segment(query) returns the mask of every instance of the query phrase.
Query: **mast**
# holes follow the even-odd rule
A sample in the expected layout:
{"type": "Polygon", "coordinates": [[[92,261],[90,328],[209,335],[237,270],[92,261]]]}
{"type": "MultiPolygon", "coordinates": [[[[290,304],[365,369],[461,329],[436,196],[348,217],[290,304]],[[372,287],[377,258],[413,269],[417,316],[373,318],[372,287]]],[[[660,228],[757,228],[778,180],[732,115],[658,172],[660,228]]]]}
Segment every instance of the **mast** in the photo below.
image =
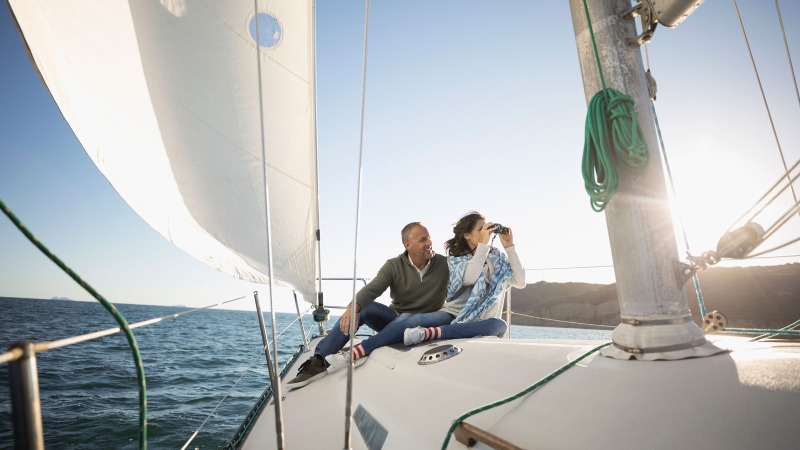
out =
{"type": "MultiPolygon", "coordinates": [[[[722,351],[706,341],[702,330],[691,321],[687,298],[682,289],[684,277],[680,276],[676,243],[665,183],[648,94],[644,68],[639,47],[635,42],[636,32],[635,22],[622,16],[632,8],[629,0],[610,0],[606,1],[586,1],[606,85],[633,97],[642,134],[650,150],[650,160],[644,172],[632,173],[618,165],[619,189],[605,209],[606,220],[614,267],[622,322],[612,333],[614,344],[603,351],[604,355],[620,359],[678,359],[714,354],[722,351]]],[[[602,89],[583,0],[569,0],[587,104],[596,93],[602,89]]]]}

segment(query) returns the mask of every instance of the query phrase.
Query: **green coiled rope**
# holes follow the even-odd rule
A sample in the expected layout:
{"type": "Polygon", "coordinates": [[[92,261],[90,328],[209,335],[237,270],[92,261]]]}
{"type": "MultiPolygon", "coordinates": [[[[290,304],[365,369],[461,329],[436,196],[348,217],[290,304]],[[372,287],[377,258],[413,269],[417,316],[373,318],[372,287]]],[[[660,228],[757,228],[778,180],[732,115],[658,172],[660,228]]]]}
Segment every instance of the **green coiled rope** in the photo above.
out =
{"type": "Polygon", "coordinates": [[[619,178],[614,162],[614,158],[630,171],[639,172],[644,170],[649,159],[647,144],[643,138],[632,98],[624,93],[606,87],[586,0],[583,0],[584,8],[602,87],[593,97],[589,104],[586,121],[585,140],[582,163],[582,171],[585,189],[590,198],[592,209],[597,212],[603,211],[618,189],[619,178]]]}
{"type": "Polygon", "coordinates": [[[105,308],[115,319],[124,333],[131,349],[133,355],[137,376],[139,391],[139,450],[147,449],[147,418],[146,385],[143,363],[136,340],[126,320],[113,304],[108,301],[80,277],[36,238],[7,206],[0,198],[0,209],[23,234],[32,243],[44,254],[75,281],[101,303],[105,308]]]}
{"type": "Polygon", "coordinates": [[[586,120],[586,136],[583,154],[582,167],[585,189],[589,195],[593,210],[600,213],[618,190],[619,178],[614,162],[614,158],[630,171],[641,172],[646,166],[649,159],[647,146],[643,139],[631,97],[611,88],[604,88],[591,99],[586,120]]]}

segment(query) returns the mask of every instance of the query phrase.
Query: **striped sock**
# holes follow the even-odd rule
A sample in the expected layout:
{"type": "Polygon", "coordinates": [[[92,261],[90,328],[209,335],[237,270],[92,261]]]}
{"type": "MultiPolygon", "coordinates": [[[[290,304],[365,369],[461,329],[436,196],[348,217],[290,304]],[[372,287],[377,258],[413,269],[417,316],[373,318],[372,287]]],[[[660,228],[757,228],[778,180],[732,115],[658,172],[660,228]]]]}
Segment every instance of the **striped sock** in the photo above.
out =
{"type": "Polygon", "coordinates": [[[430,327],[424,329],[424,339],[425,341],[429,340],[442,339],[442,327],[440,326],[438,327],[430,327]]]}
{"type": "Polygon", "coordinates": [[[363,346],[362,344],[358,344],[352,349],[352,353],[351,353],[353,361],[358,360],[358,359],[367,355],[366,351],[363,346]]]}

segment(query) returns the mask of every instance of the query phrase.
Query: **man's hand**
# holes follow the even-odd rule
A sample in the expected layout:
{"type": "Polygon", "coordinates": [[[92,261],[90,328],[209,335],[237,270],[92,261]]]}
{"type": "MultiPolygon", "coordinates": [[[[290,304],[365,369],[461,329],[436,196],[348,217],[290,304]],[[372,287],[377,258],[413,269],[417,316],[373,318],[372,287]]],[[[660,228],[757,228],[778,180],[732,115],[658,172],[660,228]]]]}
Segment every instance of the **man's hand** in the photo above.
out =
{"type": "MultiPolygon", "coordinates": [[[[347,308],[340,318],[340,329],[345,335],[349,335],[350,331],[350,324],[351,318],[352,304],[347,306],[347,308]]],[[[358,318],[356,315],[355,321],[355,325],[356,331],[358,328],[358,318]]],[[[360,312],[360,305],[356,304],[356,313],[360,312]]]]}

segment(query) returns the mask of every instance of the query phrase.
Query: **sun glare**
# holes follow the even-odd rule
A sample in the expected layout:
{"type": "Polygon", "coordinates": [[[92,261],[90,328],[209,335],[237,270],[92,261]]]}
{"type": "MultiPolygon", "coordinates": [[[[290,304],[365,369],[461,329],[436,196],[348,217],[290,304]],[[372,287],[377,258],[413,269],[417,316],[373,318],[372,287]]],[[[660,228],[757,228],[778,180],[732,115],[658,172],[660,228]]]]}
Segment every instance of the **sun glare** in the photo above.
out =
{"type": "Polygon", "coordinates": [[[671,208],[679,249],[685,250],[684,229],[691,251],[695,255],[715,248],[720,238],[752,204],[757,198],[755,193],[760,191],[738,181],[746,178],[744,163],[738,157],[731,155],[721,157],[719,152],[707,147],[694,153],[690,162],[671,168],[677,197],[671,198],[671,208]]]}
{"type": "MultiPolygon", "coordinates": [[[[781,174],[763,160],[747,161],[738,153],[723,153],[705,148],[694,153],[691,163],[672,168],[677,198],[671,198],[671,207],[678,245],[683,258],[685,254],[684,230],[693,256],[716,248],[718,241],[729,228],[740,228],[750,218],[766,230],[794,205],[791,190],[786,190],[773,202],[761,208],[762,204],[749,213],[750,208],[770,189],[781,174]]],[[[791,222],[761,245],[756,252],[772,248],[788,240],[786,236],[787,230],[797,223],[797,217],[790,217],[791,222]]]]}

